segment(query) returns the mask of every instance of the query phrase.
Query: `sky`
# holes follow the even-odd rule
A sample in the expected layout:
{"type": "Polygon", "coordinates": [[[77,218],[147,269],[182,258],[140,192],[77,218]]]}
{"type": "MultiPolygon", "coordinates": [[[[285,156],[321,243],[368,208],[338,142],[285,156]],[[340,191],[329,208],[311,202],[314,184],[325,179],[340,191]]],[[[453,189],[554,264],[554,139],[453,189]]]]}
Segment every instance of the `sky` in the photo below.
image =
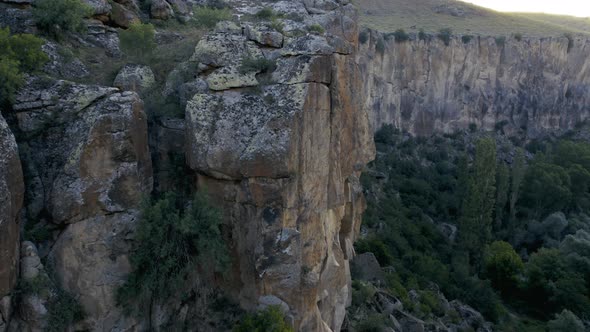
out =
{"type": "Polygon", "coordinates": [[[522,12],[540,12],[554,14],[569,15],[581,17],[590,17],[590,0],[461,0],[463,1],[473,3],[477,5],[493,9],[499,11],[522,12]]]}

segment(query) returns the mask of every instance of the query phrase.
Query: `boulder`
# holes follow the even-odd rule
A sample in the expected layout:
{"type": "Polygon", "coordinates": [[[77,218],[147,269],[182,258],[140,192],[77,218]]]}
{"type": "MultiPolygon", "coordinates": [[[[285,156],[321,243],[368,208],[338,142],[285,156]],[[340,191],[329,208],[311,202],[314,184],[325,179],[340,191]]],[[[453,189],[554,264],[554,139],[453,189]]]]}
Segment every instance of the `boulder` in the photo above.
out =
{"type": "Polygon", "coordinates": [[[143,108],[143,103],[136,93],[128,92],[121,93],[115,88],[81,85],[65,81],[50,81],[32,78],[17,95],[13,106],[19,126],[27,138],[23,143],[28,146],[27,163],[42,185],[28,188],[31,207],[28,214],[35,219],[42,209],[48,212],[54,224],[69,224],[99,215],[118,213],[137,206],[143,193],[150,192],[152,184],[151,160],[147,143],[147,120],[143,108]]]}
{"type": "Polygon", "coordinates": [[[131,25],[133,23],[140,20],[137,14],[132,10],[126,7],[121,4],[114,2],[112,2],[112,10],[110,13],[110,21],[115,25],[119,27],[125,28],[129,28],[131,25]]]}
{"type": "Polygon", "coordinates": [[[92,8],[93,12],[93,14],[97,16],[102,15],[106,15],[110,13],[111,9],[112,9],[111,4],[108,0],[83,0],[88,6],[92,8]]]}
{"type": "Polygon", "coordinates": [[[150,16],[155,19],[166,20],[172,18],[174,15],[174,11],[172,6],[165,0],[152,0],[150,3],[150,16]]]}
{"type": "Polygon", "coordinates": [[[352,260],[351,265],[351,272],[355,279],[370,282],[385,282],[383,271],[382,271],[378,261],[373,253],[368,252],[358,255],[352,260]]]}
{"type": "Polygon", "coordinates": [[[127,64],[120,70],[115,79],[113,85],[114,86],[124,91],[144,92],[155,86],[156,83],[155,76],[150,67],[143,65],[127,64]]]}

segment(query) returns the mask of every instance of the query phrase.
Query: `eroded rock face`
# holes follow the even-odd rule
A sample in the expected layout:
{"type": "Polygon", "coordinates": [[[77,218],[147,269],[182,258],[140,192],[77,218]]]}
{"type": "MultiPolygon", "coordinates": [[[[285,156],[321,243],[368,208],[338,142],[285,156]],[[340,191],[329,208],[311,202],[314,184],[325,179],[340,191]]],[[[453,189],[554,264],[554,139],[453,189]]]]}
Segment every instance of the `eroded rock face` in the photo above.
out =
{"type": "MultiPolygon", "coordinates": [[[[210,91],[198,93],[188,101],[186,112],[186,151],[188,164],[198,175],[198,187],[207,189],[224,208],[235,259],[229,287],[239,298],[243,307],[251,309],[278,302],[299,331],[339,331],[350,296],[349,260],[354,254],[352,244],[359,230],[364,201],[358,180],[361,170],[375,155],[367,113],[362,109],[360,73],[354,57],[358,33],[354,8],[346,1],[281,1],[265,4],[282,13],[301,15],[302,22],[285,20],[283,33],[258,26],[243,35],[240,29],[218,29],[200,42],[192,59],[201,69],[198,79],[208,83],[210,91]],[[245,58],[263,58],[276,63],[277,69],[271,74],[264,69],[240,70],[245,58]],[[298,35],[292,32],[314,23],[327,27],[324,35],[298,35]]],[[[240,1],[244,10],[256,10],[240,1]]]]}
{"type": "Polygon", "coordinates": [[[141,100],[134,92],[120,92],[115,88],[81,85],[65,81],[31,78],[17,96],[13,107],[20,132],[19,141],[27,175],[27,198],[26,214],[30,222],[41,221],[60,225],[63,230],[56,239],[49,256],[58,284],[79,299],[88,315],[82,326],[90,330],[124,330],[135,324],[124,317],[114,300],[114,292],[125,280],[130,268],[127,256],[129,250],[128,239],[132,236],[138,213],[137,209],[142,196],[150,193],[152,186],[152,169],[147,139],[147,121],[141,100]]]}
{"type": "Polygon", "coordinates": [[[368,43],[363,44],[359,53],[364,85],[365,107],[371,111],[371,120],[374,130],[378,130],[383,124],[391,124],[417,135],[429,135],[435,132],[452,132],[459,129],[466,129],[472,123],[486,130],[492,130],[497,123],[505,122],[504,130],[511,134],[520,132],[533,137],[546,130],[567,130],[590,117],[590,57],[590,41],[580,38],[573,38],[573,45],[565,38],[524,39],[520,41],[510,38],[503,43],[492,38],[476,37],[465,44],[459,39],[453,39],[448,47],[436,36],[424,41],[416,40],[396,44],[393,39],[385,42],[385,51],[381,54],[375,50],[375,45],[380,37],[376,32],[370,32],[368,43]]]}
{"type": "Polygon", "coordinates": [[[23,177],[19,155],[18,148],[13,135],[3,117],[0,114],[0,330],[3,330],[7,325],[10,318],[11,304],[9,295],[16,283],[18,272],[20,236],[19,230],[20,226],[19,214],[23,203],[24,191],[24,186],[23,177]]]}

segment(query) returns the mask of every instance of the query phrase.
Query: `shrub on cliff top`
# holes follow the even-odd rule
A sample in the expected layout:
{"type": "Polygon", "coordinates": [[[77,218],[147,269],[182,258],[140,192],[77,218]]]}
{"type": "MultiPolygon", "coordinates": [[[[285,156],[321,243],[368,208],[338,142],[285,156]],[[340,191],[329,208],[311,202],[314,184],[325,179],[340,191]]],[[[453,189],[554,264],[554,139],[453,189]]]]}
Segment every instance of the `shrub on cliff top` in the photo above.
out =
{"type": "Polygon", "coordinates": [[[92,15],[92,9],[80,0],[36,0],[34,4],[33,15],[38,28],[45,32],[52,37],[59,38],[65,33],[70,32],[83,32],[86,27],[83,18],[92,15]]]}
{"type": "Polygon", "coordinates": [[[148,64],[152,57],[153,51],[156,47],[154,27],[150,24],[145,24],[138,22],[133,22],[129,28],[129,29],[121,31],[119,35],[121,50],[130,58],[139,63],[148,64]]]}
{"type": "Polygon", "coordinates": [[[233,328],[234,332],[293,332],[293,329],[285,322],[285,318],[279,306],[270,306],[265,309],[254,314],[247,315],[238,325],[233,328]]]}
{"type": "Polygon", "coordinates": [[[156,301],[164,301],[185,287],[184,285],[198,266],[203,266],[212,272],[223,272],[229,264],[229,256],[221,232],[221,226],[222,220],[220,211],[209,205],[206,195],[201,193],[196,195],[189,205],[185,205],[182,199],[173,194],[169,193],[159,200],[144,202],[135,240],[135,247],[130,256],[133,271],[123,286],[118,290],[117,297],[118,304],[123,305],[129,308],[134,302],[151,309],[151,305],[156,301]]]}
{"type": "Polygon", "coordinates": [[[452,29],[448,28],[445,28],[440,30],[437,36],[439,39],[443,41],[446,46],[449,46],[452,36],[452,29]]]}
{"type": "Polygon", "coordinates": [[[22,34],[10,35],[9,28],[0,29],[0,106],[5,103],[12,101],[15,92],[23,84],[23,73],[38,70],[48,61],[48,57],[42,50],[43,40],[28,34],[22,34]]]}
{"type": "Polygon", "coordinates": [[[194,11],[193,21],[197,27],[206,28],[210,29],[215,27],[218,22],[231,19],[231,14],[228,8],[206,7],[196,7],[194,11]]]}

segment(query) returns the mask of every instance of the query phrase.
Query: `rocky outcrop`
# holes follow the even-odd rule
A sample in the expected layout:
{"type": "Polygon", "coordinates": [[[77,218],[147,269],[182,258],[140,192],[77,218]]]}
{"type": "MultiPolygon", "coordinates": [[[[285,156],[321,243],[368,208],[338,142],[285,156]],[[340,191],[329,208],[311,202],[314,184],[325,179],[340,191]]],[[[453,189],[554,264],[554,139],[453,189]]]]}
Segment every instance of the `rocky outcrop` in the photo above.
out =
{"type": "MultiPolygon", "coordinates": [[[[345,308],[350,300],[349,260],[354,254],[353,243],[359,230],[364,201],[358,179],[364,165],[374,157],[374,150],[367,114],[363,111],[360,97],[361,77],[354,57],[358,34],[355,10],[348,1],[280,1],[261,4],[289,17],[298,16],[301,20],[280,19],[284,28],[278,31],[267,22],[264,28],[246,23],[243,30],[221,25],[217,31],[204,37],[197,47],[192,59],[201,74],[195,79],[208,84],[209,91],[199,93],[189,100],[186,109],[186,147],[188,164],[197,174],[199,188],[205,188],[224,207],[231,246],[235,257],[229,288],[239,299],[243,307],[251,309],[271,303],[280,304],[298,331],[339,331],[344,318],[345,308]],[[298,32],[313,24],[320,24],[326,28],[326,34],[302,34],[298,32]]],[[[241,1],[242,9],[255,12],[262,7],[241,1]]]]}
{"type": "Polygon", "coordinates": [[[504,129],[509,134],[519,133],[533,137],[546,130],[567,130],[590,117],[590,57],[590,41],[582,38],[556,38],[528,39],[477,37],[465,42],[456,37],[451,40],[449,47],[433,35],[422,41],[415,37],[411,41],[399,43],[373,31],[363,32],[368,38],[358,54],[363,74],[365,106],[370,111],[373,129],[377,131],[383,124],[390,124],[418,135],[428,135],[434,132],[452,132],[459,129],[465,129],[474,124],[486,130],[493,130],[496,124],[505,124],[504,129]],[[378,52],[376,44],[384,45],[378,52]]]}
{"type": "Polygon", "coordinates": [[[18,148],[13,135],[3,117],[0,114],[0,331],[4,331],[9,322],[11,307],[11,299],[10,294],[16,283],[18,271],[20,236],[20,213],[23,202],[24,192],[24,186],[23,177],[19,155],[18,148]]]}
{"type": "Polygon", "coordinates": [[[126,328],[132,325],[115,304],[113,293],[125,280],[131,268],[127,256],[141,197],[150,193],[152,186],[152,169],[147,139],[147,121],[142,102],[137,94],[106,87],[81,85],[70,82],[31,78],[17,96],[13,107],[19,134],[19,142],[26,171],[26,214],[29,222],[37,221],[52,225],[51,229],[56,229],[49,240],[53,244],[47,256],[52,265],[53,277],[59,286],[79,299],[87,314],[83,329],[108,331],[126,328]]]}
{"type": "Polygon", "coordinates": [[[112,85],[124,91],[144,92],[148,89],[152,88],[156,83],[156,80],[154,74],[149,66],[139,65],[127,64],[118,73],[112,85]]]}

